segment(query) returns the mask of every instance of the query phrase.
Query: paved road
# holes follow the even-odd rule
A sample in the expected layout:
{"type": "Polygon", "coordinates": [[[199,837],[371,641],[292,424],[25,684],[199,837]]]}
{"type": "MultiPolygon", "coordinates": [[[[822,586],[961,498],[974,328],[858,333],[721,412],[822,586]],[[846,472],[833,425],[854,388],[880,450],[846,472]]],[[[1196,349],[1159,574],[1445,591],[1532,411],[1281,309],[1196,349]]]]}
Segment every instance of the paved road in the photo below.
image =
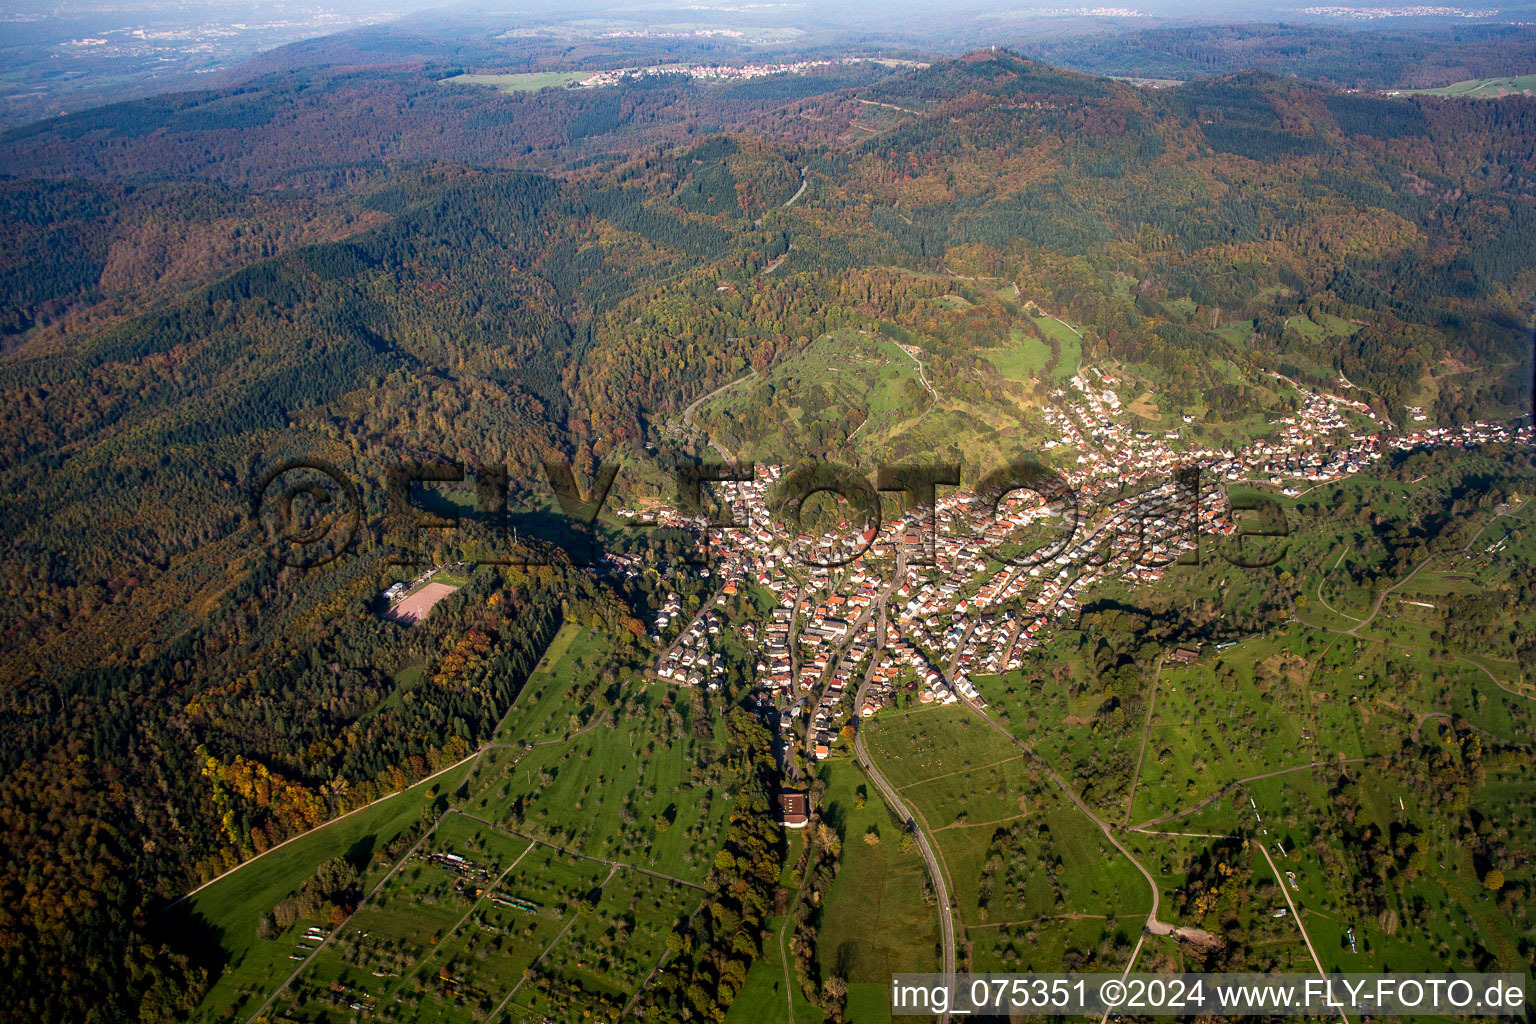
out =
{"type": "Polygon", "coordinates": [[[808,187],[808,179],[806,175],[806,169],[803,165],[799,170],[801,182],[798,190],[787,201],[782,204],[786,208],[792,205],[799,200],[808,187]]]}
{"type": "Polygon", "coordinates": [[[955,648],[945,668],[945,675],[948,681],[953,681],[960,671],[960,662],[965,650],[980,622],[980,616],[972,616],[966,628],[959,638],[955,648]]]}
{"type": "MultiPolygon", "coordinates": [[[[685,408],[681,418],[685,427],[702,432],[692,421],[692,417],[697,408],[705,402],[744,381],[756,376],[757,370],[751,370],[745,375],[720,386],[696,399],[685,408]]],[[[725,461],[734,465],[736,460],[733,454],[713,438],[706,435],[707,442],[725,461]]]]}
{"type": "Polygon", "coordinates": [[[677,638],[657,654],[654,664],[657,669],[674,653],[683,646],[690,630],[716,607],[715,601],[724,593],[724,588],[733,581],[733,562],[728,562],[719,573],[719,582],[702,601],[698,610],[689,620],[687,624],[678,634],[677,638]]]}
{"type": "MultiPolygon", "coordinates": [[[[952,975],[956,972],[956,954],[953,915],[947,885],[937,857],[928,839],[917,822],[915,817],[896,791],[868,756],[862,729],[855,734],[854,751],[861,765],[899,817],[909,823],[934,885],[934,889],[939,908],[943,949],[943,974],[952,975]]],[[[943,1014],[940,1021],[949,1022],[949,1014],[943,1014]]]]}

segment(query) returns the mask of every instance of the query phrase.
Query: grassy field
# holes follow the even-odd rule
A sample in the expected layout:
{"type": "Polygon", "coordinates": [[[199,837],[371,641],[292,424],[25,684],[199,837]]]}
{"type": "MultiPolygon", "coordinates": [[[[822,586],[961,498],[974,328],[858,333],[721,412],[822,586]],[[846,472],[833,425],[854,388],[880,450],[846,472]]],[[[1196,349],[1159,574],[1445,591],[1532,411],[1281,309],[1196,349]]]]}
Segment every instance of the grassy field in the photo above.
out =
{"type": "Polygon", "coordinates": [[[1066,380],[1078,372],[1082,358],[1082,342],[1077,332],[1055,317],[1038,316],[1033,318],[1033,323],[1046,336],[1059,342],[1061,349],[1061,355],[1055,370],[1055,377],[1060,380],[1066,380]]]}
{"type": "Polygon", "coordinates": [[[414,1016],[470,1021],[479,1018],[565,930],[576,910],[612,873],[609,867],[498,833],[468,819],[451,815],[433,838],[431,852],[459,854],[488,873],[462,887],[461,874],[421,855],[403,866],[376,897],[341,928],[333,944],[307,964],[301,978],[278,1002],[279,1009],[303,1019],[346,1019],[330,999],[339,986],[348,999],[368,1005],[395,1004],[414,1016]]]}
{"type": "Polygon", "coordinates": [[[251,862],[190,898],[190,909],[218,930],[229,966],[206,995],[198,1011],[199,1019],[212,1018],[231,1006],[245,1006],[252,993],[273,988],[295,965],[288,959],[298,935],[315,922],[300,921],[282,935],[266,940],[257,940],[258,920],[314,873],[323,862],[342,855],[371,864],[373,851],[386,849],[393,840],[425,814],[433,814],[434,805],[463,778],[467,765],[315,830],[251,862]]]}
{"type": "Polygon", "coordinates": [[[1126,694],[1111,713],[1098,714],[1105,702],[1091,669],[1070,653],[1076,643],[1071,637],[1063,637],[1065,643],[1044,647],[1041,659],[1015,672],[993,677],[978,677],[978,685],[986,694],[994,716],[1015,735],[1025,739],[1051,764],[1064,768],[1077,780],[1079,796],[1100,812],[1116,819],[1123,810],[1131,763],[1135,757],[1145,716],[1141,697],[1126,694]]]}
{"type": "MultiPolygon", "coordinates": [[[[1060,344],[1061,357],[1052,365],[1052,348],[1016,322],[1004,343],[976,348],[962,358],[950,358],[948,344],[889,325],[889,336],[844,328],[823,336],[756,377],[713,398],[700,409],[696,421],[733,451],[764,461],[780,462],[831,451],[850,462],[947,453],[969,466],[992,465],[1044,436],[1034,381],[1044,375],[1057,382],[1076,374],[1082,358],[1082,343],[1075,331],[1052,317],[1036,317],[1032,323],[1040,333],[1060,344]]],[[[965,316],[964,300],[953,294],[933,303],[947,317],[965,316]]]]}
{"type": "Polygon", "coordinates": [[[806,830],[786,832],[787,847],[780,886],[785,913],[770,919],[763,943],[763,955],[753,962],[743,986],[727,1013],[725,1024],[821,1024],[825,1012],[806,1000],[795,977],[792,963],[788,964],[787,983],[784,950],[788,949],[786,931],[792,925],[788,912],[797,896],[799,880],[795,870],[807,839],[806,830]]]}
{"type": "Polygon", "coordinates": [[[842,976],[849,982],[849,1019],[857,1024],[889,1020],[888,1001],[890,977],[893,972],[931,972],[940,969],[938,910],[923,899],[927,871],[915,846],[902,843],[902,825],[891,814],[875,789],[851,761],[839,758],[822,766],[822,776],[827,782],[824,816],[842,835],[842,851],[836,882],[824,899],[824,916],[819,935],[817,955],[823,977],[842,976]],[[879,841],[871,844],[864,838],[872,833],[879,841]]]}
{"type": "Polygon", "coordinates": [[[569,72],[544,72],[513,74],[464,74],[440,80],[440,84],[453,84],[491,87],[504,92],[532,92],[551,87],[566,87],[590,77],[593,72],[587,71],[569,72]]]}
{"type": "Polygon", "coordinates": [[[634,689],[623,706],[567,742],[549,742],[519,755],[502,750],[478,772],[466,803],[473,813],[515,826],[586,854],[624,860],[695,882],[706,875],[730,799],[714,787],[693,781],[691,767],[706,760],[705,745],[716,743],[712,731],[708,739],[693,735],[670,718],[669,687],[660,685],[634,689]]]}
{"type": "Polygon", "coordinates": [[[691,769],[718,761],[720,740],[712,723],[696,728],[694,708],[674,706],[675,690],[631,684],[626,692],[613,691],[608,642],[596,631],[568,626],[557,635],[491,746],[475,764],[341,821],[253,864],[199,894],[193,907],[224,932],[234,966],[210,994],[199,1019],[248,1014],[298,966],[302,973],[274,1004],[274,1014],[316,1021],[351,1019],[350,1005],[396,1007],[401,1019],[482,1020],[540,958],[536,981],[521,987],[508,1011],[559,1017],[569,998],[623,1003],[657,965],[672,931],[698,907],[731,798],[691,769]],[[449,813],[360,909],[341,925],[303,920],[271,940],[255,940],[255,922],[329,858],[347,853],[370,866],[364,888],[371,890],[405,849],[380,852],[424,812],[436,821],[451,800],[463,813],[449,813]]]}
{"type": "Polygon", "coordinates": [[[1476,79],[1464,81],[1440,88],[1400,91],[1406,94],[1418,94],[1453,98],[1492,99],[1510,95],[1536,95],[1536,75],[1476,79]]]}
{"type": "Polygon", "coordinates": [[[756,379],[719,395],[700,409],[698,420],[742,454],[769,461],[780,461],[803,449],[809,437],[838,442],[855,432],[868,443],[901,431],[931,404],[919,385],[917,366],[893,341],[847,328],[823,336],[756,379]]]}
{"type": "Polygon", "coordinates": [[[871,755],[931,829],[953,887],[952,894],[966,925],[1029,920],[1070,911],[1087,914],[1146,914],[1151,896],[1133,865],[1113,849],[1096,825],[1072,805],[1017,747],[959,704],[876,717],[867,732],[871,755]]]}
{"type": "Polygon", "coordinates": [[[873,752],[879,752],[881,768],[893,786],[902,791],[966,772],[1018,759],[1022,752],[961,706],[951,705],[880,715],[868,724],[868,741],[873,752]]]}
{"type": "Polygon", "coordinates": [[[745,983],[726,1015],[725,1024],[821,1024],[825,1012],[806,1001],[795,978],[791,963],[789,989],[793,1003],[793,1021],[786,998],[786,988],[779,936],[789,918],[771,918],[762,958],[754,961],[745,983]]]}
{"type": "Polygon", "coordinates": [[[1013,343],[1007,348],[981,350],[979,354],[992,363],[1003,377],[1017,381],[1024,381],[1038,378],[1049,363],[1052,356],[1050,346],[1016,327],[1011,332],[1013,343]]]}
{"type": "MultiPolygon", "coordinates": [[[[1090,916],[1073,917],[1057,916],[1011,924],[970,925],[968,933],[976,972],[1020,973],[1033,971],[1058,972],[1070,958],[1089,963],[1098,950],[1104,949],[1110,958],[1118,958],[1122,966],[1140,929],[1141,919],[1128,917],[1118,919],[1090,916]]],[[[1106,959],[1101,969],[1113,969],[1111,959],[1106,959]]]]}
{"type": "MultiPolygon", "coordinates": [[[[1296,874],[1295,885],[1287,880],[1326,970],[1434,970],[1481,961],[1482,956],[1519,971],[1519,923],[1501,910],[1481,887],[1470,850],[1434,829],[1444,813],[1431,796],[1374,767],[1357,767],[1346,775],[1326,768],[1251,782],[1236,793],[1169,827],[1202,832],[1244,828],[1268,846],[1281,871],[1296,874]],[[1388,907],[1380,915],[1362,916],[1351,911],[1350,893],[1379,884],[1358,858],[1358,847],[1344,838],[1344,829],[1363,827],[1417,836],[1425,851],[1424,864],[1384,893],[1388,907]],[[1332,793],[1341,787],[1359,801],[1359,811],[1340,811],[1332,793]],[[1346,934],[1355,930],[1356,946],[1352,952],[1346,934]]],[[[1526,813],[1533,802],[1531,783],[1494,777],[1478,796],[1479,806],[1504,806],[1510,819],[1526,813]]],[[[1200,841],[1164,836],[1140,836],[1138,845],[1153,852],[1164,850],[1164,865],[1177,865],[1200,849],[1200,841]]],[[[1273,878],[1261,857],[1252,861],[1255,878],[1273,878]]],[[[1179,871],[1169,872],[1170,889],[1176,893],[1179,871]]]]}
{"type": "Polygon", "coordinates": [[[515,710],[493,738],[492,743],[512,745],[545,742],[564,738],[590,721],[593,713],[586,699],[595,686],[597,672],[609,645],[600,632],[567,624],[559,630],[519,694],[515,710]]]}
{"type": "MultiPolygon", "coordinates": [[[[1312,671],[1305,655],[1311,653],[1312,638],[1299,633],[1283,638],[1261,638],[1209,656],[1195,666],[1163,667],[1131,817],[1135,821],[1162,814],[1209,796],[1230,780],[1296,766],[1334,753],[1318,741],[1317,708],[1307,686],[1312,671]]],[[[1323,728],[1331,747],[1338,748],[1338,732],[1323,728]]],[[[1355,743],[1345,743],[1345,754],[1356,757],[1361,753],[1355,743]]]]}
{"type": "MultiPolygon", "coordinates": [[[[1518,591],[1536,564],[1536,531],[1461,494],[1470,553],[1448,547],[1432,561],[1396,560],[1371,514],[1419,522],[1450,500],[1439,482],[1358,479],[1285,500],[1295,529],[1283,565],[1259,574],[1202,566],[1150,590],[1109,583],[1097,595],[1127,608],[1199,607],[1205,623],[1246,618],[1270,601],[1268,624],[1232,645],[1207,642],[1195,663],[1153,669],[1159,646],[1142,644],[1124,665],[1098,658],[1098,637],[1118,643],[1117,612],[1099,610],[1031,654],[1022,671],[976,679],[994,715],[1107,821],[1145,827],[1116,832],[1155,877],[1162,919],[1236,937],[1226,952],[1247,969],[1312,970],[1294,915],[1278,915],[1290,893],[1327,969],[1521,968],[1532,926],[1523,898],[1536,881],[1527,856],[1536,787],[1525,778],[1536,736],[1536,702],[1499,687],[1523,681],[1513,645],[1536,611],[1519,610],[1464,648],[1446,648],[1462,603],[1518,591]],[[1419,564],[1425,568],[1386,598],[1379,617],[1347,636],[1382,593],[1419,564]],[[1217,859],[1226,871],[1209,900],[1195,900],[1217,859]],[[1282,593],[1295,600],[1296,620],[1274,608],[1282,593]]],[[[507,1006],[511,1018],[567,1018],[573,991],[607,1007],[621,1004],[663,956],[668,934],[697,907],[731,800],[719,773],[719,712],[698,692],[638,682],[611,664],[603,634],[571,625],[561,630],[470,778],[443,778],[440,790],[469,815],[448,815],[422,850],[467,857],[498,883],[422,855],[406,863],[309,963],[277,1010],[311,1021],[350,1019],[346,998],[411,1019],[480,1020],[538,964],[507,1006]]],[[[864,724],[871,754],[932,836],[959,915],[963,954],[977,971],[1123,966],[1151,903],[1145,879],[1020,746],[959,705],[887,710],[864,724]]],[[[933,969],[938,931],[922,861],[856,764],[837,756],[819,766],[824,820],[842,836],[841,870],[825,893],[816,953],[822,975],[846,977],[851,1021],[885,1021],[890,973],[933,969]]],[[[254,921],[327,857],[351,852],[379,880],[386,863],[374,855],[441,795],[427,792],[383,804],[292,862],[285,848],[234,888],[219,882],[193,905],[223,931],[236,967],[204,1005],[244,1011],[286,976],[329,923],[304,920],[269,942],[254,939],[254,921]]],[[[728,1019],[735,1024],[821,1020],[781,961],[785,899],[728,1019]]],[[[844,337],[884,373],[913,363],[886,338],[844,337]]],[[[1195,950],[1149,938],[1141,962],[1192,965],[1195,950]]],[[[836,392],[837,350],[815,352],[822,384],[836,392]]],[[[401,689],[424,684],[410,666],[396,677],[401,689]]],[[[1336,325],[1310,320],[1296,330],[1336,332],[1336,325]]]]}
{"type": "Polygon", "coordinates": [[[620,871],[603,887],[601,898],[589,912],[580,915],[557,949],[566,972],[590,988],[626,996],[643,982],[665,950],[666,938],[687,914],[679,909],[698,903],[700,894],[686,892],[679,885],[632,871],[620,871]]]}

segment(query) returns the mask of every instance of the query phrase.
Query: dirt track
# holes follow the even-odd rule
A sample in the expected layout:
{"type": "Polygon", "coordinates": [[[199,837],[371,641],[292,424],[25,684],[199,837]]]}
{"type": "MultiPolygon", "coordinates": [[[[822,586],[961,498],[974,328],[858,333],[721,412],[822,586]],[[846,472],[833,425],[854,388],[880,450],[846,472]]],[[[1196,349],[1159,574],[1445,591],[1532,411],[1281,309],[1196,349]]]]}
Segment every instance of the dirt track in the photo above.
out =
{"type": "Polygon", "coordinates": [[[460,588],[440,583],[429,583],[399,602],[386,613],[386,617],[410,624],[414,624],[424,619],[437,602],[456,592],[460,588]]]}

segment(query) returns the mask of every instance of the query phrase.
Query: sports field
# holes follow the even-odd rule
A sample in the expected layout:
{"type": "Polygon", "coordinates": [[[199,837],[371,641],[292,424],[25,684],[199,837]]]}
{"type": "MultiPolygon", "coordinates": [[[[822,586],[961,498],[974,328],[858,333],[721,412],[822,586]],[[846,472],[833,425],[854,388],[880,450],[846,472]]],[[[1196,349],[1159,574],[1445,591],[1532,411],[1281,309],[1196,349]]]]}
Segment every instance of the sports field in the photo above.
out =
{"type": "Polygon", "coordinates": [[[436,583],[429,583],[412,593],[390,608],[386,614],[388,618],[408,624],[414,624],[425,619],[435,605],[440,601],[455,593],[459,588],[451,585],[436,583]]]}

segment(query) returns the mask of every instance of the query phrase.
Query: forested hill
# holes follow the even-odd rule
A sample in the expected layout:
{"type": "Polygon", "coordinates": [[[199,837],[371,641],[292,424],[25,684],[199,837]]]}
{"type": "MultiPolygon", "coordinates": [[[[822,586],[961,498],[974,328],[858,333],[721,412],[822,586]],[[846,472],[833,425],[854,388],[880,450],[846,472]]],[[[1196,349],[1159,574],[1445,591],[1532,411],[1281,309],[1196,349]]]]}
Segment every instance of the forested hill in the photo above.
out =
{"type": "Polygon", "coordinates": [[[1154,93],[989,51],[917,71],[870,71],[721,88],[661,79],[645,87],[504,95],[407,72],[294,72],[235,89],[165,97],[59,118],[0,137],[1,332],[0,527],[8,541],[0,760],[0,1019],[173,1019],[198,988],[198,964],[144,926],[148,911],[235,860],[455,757],[483,738],[547,628],[565,614],[629,624],[617,597],[579,571],[477,576],[463,602],[416,634],[377,619],[368,605],[384,574],[377,553],[304,574],[277,568],[247,517],[250,489],[268,467],[294,454],[321,457],[372,479],[404,457],[507,465],[526,480],[548,450],[571,457],[583,477],[605,456],[680,455],[670,414],[750,367],[767,368],[841,326],[905,336],[963,393],[978,357],[1005,342],[1017,307],[994,297],[939,307],[956,282],[984,276],[1084,326],[1086,351],[1206,401],[1241,403],[1227,370],[1349,378],[1394,415],[1429,381],[1438,416],[1513,415],[1529,400],[1529,299],[1536,274],[1536,102],[1388,101],[1251,73],[1154,93]],[[429,701],[393,702],[405,664],[426,665],[429,701]],[[1340,339],[1292,328],[1302,312],[1352,326],[1340,339]]]}
{"type": "Polygon", "coordinates": [[[1421,29],[1285,24],[1178,25],[1131,32],[1038,39],[1022,44],[1023,52],[1040,60],[1096,74],[1184,80],[1255,70],[1325,82],[1342,88],[1386,89],[1439,86],[1462,80],[1510,73],[1511,69],[1529,70],[1536,31],[1530,25],[1473,23],[1421,29]]]}
{"type": "MultiPolygon", "coordinates": [[[[24,177],[77,177],[126,182],[185,178],[265,191],[280,188],[318,192],[366,188],[408,164],[439,162],[487,167],[608,169],[627,156],[656,145],[677,146],[807,96],[836,95],[892,77],[895,72],[878,64],[862,63],[801,75],[708,86],[673,74],[648,77],[621,89],[547,89],[536,92],[510,92],[449,81],[465,69],[455,65],[440,70],[305,68],[271,73],[231,88],[173,94],[93,109],[20,127],[0,135],[0,173],[24,177]]],[[[780,122],[771,133],[786,138],[814,133],[812,123],[780,122]]]]}

